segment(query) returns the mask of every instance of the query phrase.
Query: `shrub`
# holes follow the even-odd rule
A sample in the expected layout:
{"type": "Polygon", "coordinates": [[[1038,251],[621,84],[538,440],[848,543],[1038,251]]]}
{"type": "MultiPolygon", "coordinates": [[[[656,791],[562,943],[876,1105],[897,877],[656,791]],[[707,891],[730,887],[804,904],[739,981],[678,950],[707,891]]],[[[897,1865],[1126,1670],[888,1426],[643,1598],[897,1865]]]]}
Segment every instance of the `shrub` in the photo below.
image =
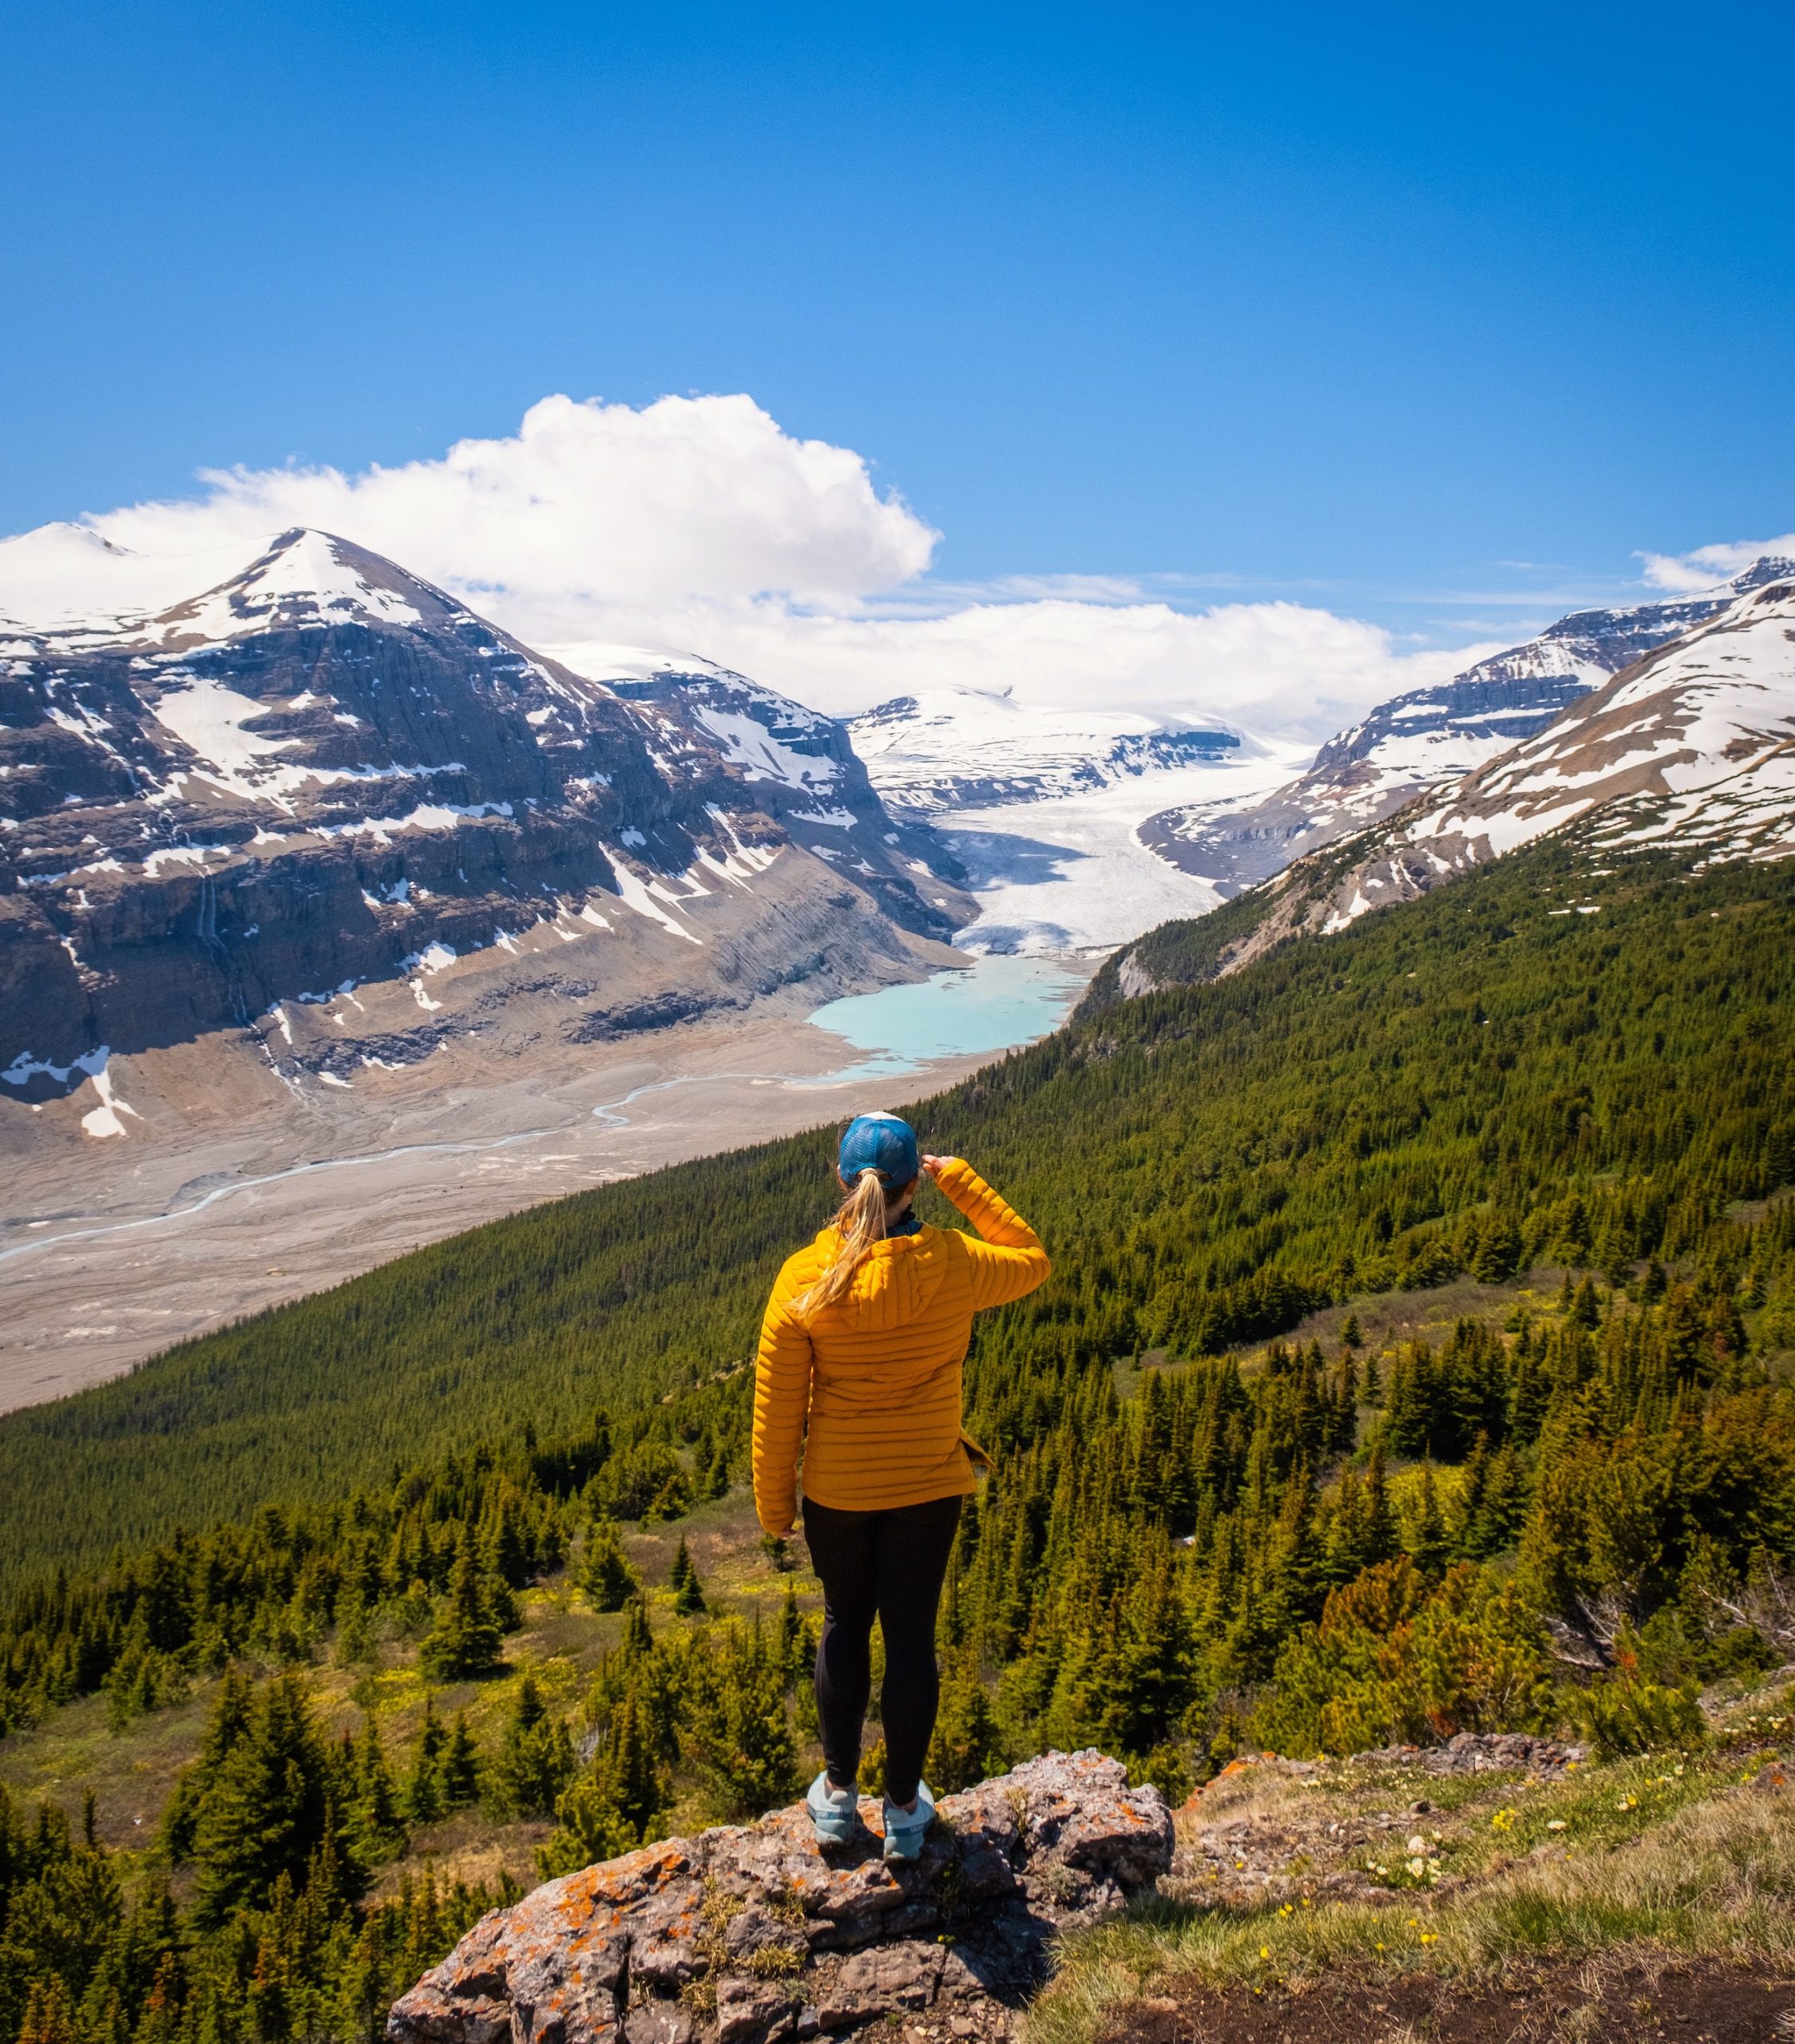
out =
{"type": "Polygon", "coordinates": [[[1612,1759],[1665,1748],[1689,1749],[1706,1743],[1706,1726],[1693,1682],[1674,1689],[1627,1674],[1597,1682],[1575,1694],[1571,1705],[1574,1717],[1599,1758],[1612,1759]]]}
{"type": "Polygon", "coordinates": [[[1353,1583],[1330,1594],[1319,1624],[1298,1634],[1280,1653],[1274,1673],[1274,1692],[1254,1715],[1252,1731],[1262,1743],[1292,1754],[1362,1751],[1391,1742],[1445,1740],[1461,1730],[1520,1730],[1540,1721],[1549,1698],[1543,1638],[1539,1621],[1514,1587],[1465,1563],[1452,1567],[1431,1594],[1410,1558],[1404,1555],[1364,1571],[1353,1583]]]}
{"type": "Polygon", "coordinates": [[[600,1515],[614,1519],[639,1521],[651,1515],[660,1518],[677,1517],[690,1507],[690,1484],[679,1458],[664,1444],[648,1440],[612,1458],[592,1481],[589,1498],[600,1515]]]}

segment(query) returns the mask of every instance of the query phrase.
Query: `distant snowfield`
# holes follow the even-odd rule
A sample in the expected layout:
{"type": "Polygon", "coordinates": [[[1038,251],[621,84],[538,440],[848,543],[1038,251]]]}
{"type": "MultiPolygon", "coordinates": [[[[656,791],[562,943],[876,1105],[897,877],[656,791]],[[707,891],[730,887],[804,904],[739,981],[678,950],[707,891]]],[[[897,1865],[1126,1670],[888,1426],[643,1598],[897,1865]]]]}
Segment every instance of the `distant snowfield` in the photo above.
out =
{"type": "Polygon", "coordinates": [[[1202,802],[1244,803],[1286,783],[1308,764],[1311,752],[1297,746],[1266,746],[1262,756],[1147,774],[1090,793],[937,816],[935,826],[965,866],[981,913],[953,941],[961,950],[1044,954],[1108,950],[1165,921],[1208,913],[1223,898],[1213,885],[1172,867],[1142,845],[1135,834],[1140,822],[1167,807],[1202,802]]]}

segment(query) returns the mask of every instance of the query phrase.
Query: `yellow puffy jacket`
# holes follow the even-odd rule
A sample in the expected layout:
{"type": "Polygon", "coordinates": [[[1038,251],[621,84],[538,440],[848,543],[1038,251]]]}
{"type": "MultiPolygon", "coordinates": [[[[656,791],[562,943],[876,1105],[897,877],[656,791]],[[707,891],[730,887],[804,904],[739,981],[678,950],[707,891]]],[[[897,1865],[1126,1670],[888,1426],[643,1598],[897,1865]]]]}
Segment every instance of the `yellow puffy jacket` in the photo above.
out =
{"type": "Polygon", "coordinates": [[[985,1456],[961,1432],[962,1371],[974,1312],[1020,1298],[1046,1280],[1050,1262],[1036,1234],[962,1159],[941,1165],[935,1182],[981,1238],[931,1226],[874,1244],[841,1301],[801,1319],[791,1305],[831,1262],[839,1237],[830,1226],[782,1267],[766,1309],[757,1357],[753,1435],[753,1480],[757,1515],[767,1533],[784,1534],[794,1526],[800,1449],[805,1495],[823,1506],[851,1510],[892,1508],[974,1490],[985,1456]]]}

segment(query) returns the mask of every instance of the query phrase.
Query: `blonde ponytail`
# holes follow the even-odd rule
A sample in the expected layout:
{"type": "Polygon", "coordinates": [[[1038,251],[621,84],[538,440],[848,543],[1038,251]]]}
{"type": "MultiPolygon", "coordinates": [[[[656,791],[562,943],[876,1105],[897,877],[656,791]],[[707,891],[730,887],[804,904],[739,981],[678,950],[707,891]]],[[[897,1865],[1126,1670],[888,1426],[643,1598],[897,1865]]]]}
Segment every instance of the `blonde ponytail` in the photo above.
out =
{"type": "Polygon", "coordinates": [[[835,1304],[849,1291],[858,1268],[872,1246],[886,1237],[889,1197],[876,1168],[862,1168],[855,1185],[836,1214],[834,1224],[841,1240],[830,1266],[807,1289],[792,1301],[792,1310],[802,1318],[835,1304]]]}

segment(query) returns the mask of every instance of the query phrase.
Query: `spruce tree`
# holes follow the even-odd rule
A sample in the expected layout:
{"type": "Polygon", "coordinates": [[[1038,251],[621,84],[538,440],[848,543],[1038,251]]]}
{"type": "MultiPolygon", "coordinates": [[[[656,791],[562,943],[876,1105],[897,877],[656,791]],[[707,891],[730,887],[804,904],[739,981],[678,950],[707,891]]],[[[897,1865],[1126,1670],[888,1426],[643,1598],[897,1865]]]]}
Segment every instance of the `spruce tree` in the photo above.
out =
{"type": "Polygon", "coordinates": [[[727,1495],[730,1486],[729,1457],[727,1447],[722,1438],[707,1436],[702,1436],[695,1446],[693,1461],[697,1475],[696,1495],[701,1499],[719,1499],[727,1495]]]}
{"type": "Polygon", "coordinates": [[[250,1729],[255,1703],[255,1686],[246,1671],[238,1666],[228,1666],[213,1695],[197,1759],[176,1777],[175,1788],[164,1809],[159,1828],[162,1851],[176,1865],[192,1857],[196,1833],[205,1796],[217,1780],[227,1758],[250,1729]]]}
{"type": "Polygon", "coordinates": [[[418,1730],[411,1767],[407,1775],[403,1795],[405,1813],[414,1824],[428,1824],[442,1816],[447,1805],[442,1777],[442,1755],[449,1735],[434,1713],[431,1699],[426,1695],[423,1717],[418,1730]]]}
{"type": "Polygon", "coordinates": [[[785,1700],[783,1678],[759,1629],[732,1624],[712,1630],[707,1655],[692,1663],[683,1749],[706,1789],[715,1814],[724,1821],[744,1820],[783,1801],[797,1787],[797,1751],[785,1700]]]}
{"type": "Polygon", "coordinates": [[[465,1524],[460,1530],[447,1592],[431,1630],[419,1646],[419,1668],[427,1678],[445,1682],[486,1674],[500,1665],[502,1634],[493,1616],[465,1524]]]}
{"type": "Polygon", "coordinates": [[[1368,1466],[1365,1485],[1366,1513],[1365,1550],[1367,1567],[1385,1562],[1399,1552],[1399,1541],[1394,1515],[1389,1502],[1381,1442],[1373,1444],[1368,1466]]]}
{"type": "Polygon", "coordinates": [[[66,1986],[59,1975],[30,1983],[22,2026],[18,2032],[18,2044],[85,2044],[77,2030],[75,2015],[66,1986]]]}
{"type": "Polygon", "coordinates": [[[342,1804],[345,1843],[363,1867],[369,1869],[398,1856],[405,1848],[405,1835],[399,1802],[375,1719],[365,1715],[362,1731],[351,1749],[350,1792],[342,1804]]]}
{"type": "Polygon", "coordinates": [[[1507,1215],[1500,1214],[1491,1216],[1484,1225],[1471,1262],[1471,1274],[1481,1283],[1498,1284],[1514,1274],[1523,1250],[1519,1234],[1507,1215]]]}
{"type": "Polygon", "coordinates": [[[703,1613],[707,1608],[697,1571],[691,1559],[684,1535],[681,1536],[668,1579],[673,1594],[673,1607],[678,1616],[688,1617],[703,1613]]]}
{"type": "Polygon", "coordinates": [[[194,1836],[193,1856],[199,1868],[195,1914],[203,1924],[216,1927],[239,1908],[264,1903],[283,1875],[296,1885],[331,1822],[328,1799],[331,1760],[316,1730],[303,1678],[291,1671],[275,1678],[258,1693],[246,1733],[232,1745],[215,1779],[206,1786],[194,1836]]]}
{"type": "Polygon", "coordinates": [[[463,1710],[458,1713],[442,1753],[440,1770],[441,1794],[446,1808],[454,1808],[474,1801],[479,1794],[479,1761],[477,1746],[463,1710]]]}
{"type": "Polygon", "coordinates": [[[1439,1502],[1432,1464],[1430,1460],[1422,1465],[1419,1493],[1414,1517],[1406,1539],[1407,1549],[1420,1575],[1430,1583],[1437,1582],[1444,1574],[1449,1557],[1451,1544],[1439,1502]]]}
{"type": "Polygon", "coordinates": [[[582,1582],[582,1587],[594,1611],[609,1613],[622,1610],[630,1598],[640,1592],[640,1582],[624,1555],[616,1522],[607,1517],[593,1520],[587,1537],[582,1582]]]}
{"type": "Polygon", "coordinates": [[[993,1700],[973,1657],[968,1654],[950,1667],[942,1687],[941,1703],[925,1771],[932,1788],[956,1793],[1002,1771],[1008,1764],[1007,1747],[993,1700]]]}
{"type": "Polygon", "coordinates": [[[605,1773],[610,1793],[617,1808],[640,1838],[662,1807],[663,1790],[638,1700],[638,1691],[632,1686],[614,1717],[606,1756],[605,1773]]]}
{"type": "Polygon", "coordinates": [[[578,1780],[562,1792],[556,1806],[557,1828],[534,1855],[538,1875],[546,1881],[628,1852],[640,1842],[639,1835],[616,1806],[605,1779],[590,1774],[578,1780]]]}
{"type": "Polygon", "coordinates": [[[775,1637],[775,1651],[788,1682],[800,1682],[805,1678],[810,1658],[794,1583],[788,1577],[781,1602],[775,1637]]]}
{"type": "Polygon", "coordinates": [[[491,1774],[488,1792],[496,1814],[514,1818],[547,1817],[554,1815],[557,1802],[573,1775],[576,1763],[565,1721],[550,1717],[533,1676],[526,1673],[520,1686],[513,1717],[491,1774]]]}
{"type": "Polygon", "coordinates": [[[638,1592],[625,1606],[624,1629],[618,1650],[620,1660],[626,1664],[646,1658],[653,1651],[653,1642],[645,1597],[638,1592]]]}

